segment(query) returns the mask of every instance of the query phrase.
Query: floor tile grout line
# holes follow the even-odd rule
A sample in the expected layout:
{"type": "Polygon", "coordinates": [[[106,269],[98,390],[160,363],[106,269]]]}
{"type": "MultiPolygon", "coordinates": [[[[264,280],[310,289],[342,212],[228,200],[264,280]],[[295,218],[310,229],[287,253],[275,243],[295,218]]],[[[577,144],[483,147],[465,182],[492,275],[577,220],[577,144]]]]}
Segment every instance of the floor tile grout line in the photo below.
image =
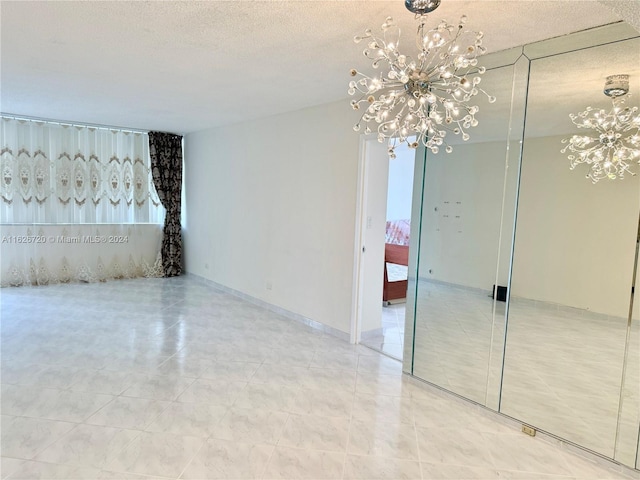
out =
{"type": "MultiPolygon", "coordinates": [[[[74,426],[54,440],[50,443],[46,444],[46,446],[42,448],[35,454],[30,458],[28,459],[23,459],[21,460],[33,461],[43,452],[50,447],[55,443],[76,429],[83,424],[73,424],[74,426]]],[[[49,420],[47,419],[42,419],[36,418],[39,420],[49,420]]],[[[28,417],[22,417],[25,418],[30,418],[28,417]]],[[[66,422],[69,423],[73,423],[71,422],[66,422]]]]}
{"type": "Polygon", "coordinates": [[[178,476],[177,474],[176,480],[180,479],[184,474],[200,452],[206,446],[208,442],[211,437],[211,435],[210,435],[206,438],[204,438],[201,445],[191,457],[182,470],[178,476]]]}
{"type": "MultiPolygon", "coordinates": [[[[307,370],[317,366],[307,365],[303,368],[306,368],[307,370]]],[[[261,364],[265,364],[269,362],[269,360],[265,358],[266,359],[263,359],[261,364]]],[[[335,350],[336,352],[341,351],[345,351],[346,353],[346,350],[337,349],[335,350]]],[[[174,357],[176,354],[175,352],[172,356],[168,357],[166,357],[167,359],[170,358],[174,357]]],[[[351,413],[350,420],[349,420],[351,423],[352,419],[353,413],[351,413]]],[[[370,394],[375,395],[381,395],[374,392],[372,394],[370,391],[370,394]]],[[[252,376],[255,375],[256,370],[253,371],[252,376]]],[[[318,341],[313,344],[318,345],[319,345],[318,341]]],[[[391,391],[386,391],[385,389],[384,393],[388,393],[391,391]]],[[[414,428],[416,428],[415,425],[415,418],[414,421],[414,428]]],[[[173,399],[173,403],[174,402],[178,399],[173,399]]],[[[352,353],[356,351],[355,350],[351,350],[352,353]]],[[[154,374],[158,374],[158,372],[153,372],[154,374]]],[[[343,467],[343,475],[344,473],[344,465],[343,467]]],[[[66,390],[73,390],[70,388],[66,390]]],[[[319,368],[323,368],[324,367],[317,367],[319,368]]],[[[327,368],[326,365],[324,368],[327,368]]],[[[161,362],[161,364],[163,363],[165,362],[161,362]]],[[[145,374],[148,372],[144,372],[145,374]]],[[[424,474],[424,472],[421,473],[424,474]]],[[[119,392],[122,393],[124,392],[119,392]]],[[[352,394],[353,396],[353,391],[352,394]]],[[[118,396],[120,395],[115,395],[118,396]]]]}
{"type": "Polygon", "coordinates": [[[423,480],[425,480],[424,470],[422,462],[421,454],[421,450],[420,443],[418,435],[418,427],[415,420],[414,409],[413,398],[410,402],[411,410],[412,422],[411,424],[413,428],[415,437],[418,461],[421,478],[423,480]]]}
{"type": "MultiPolygon", "coordinates": [[[[265,463],[265,465],[261,475],[261,478],[265,478],[265,477],[274,455],[279,445],[280,438],[279,438],[273,443],[273,448],[270,454],[268,459],[265,463]]],[[[286,427],[287,422],[289,421],[290,415],[291,414],[287,413],[287,418],[284,423],[283,430],[283,432],[286,427]]]]}
{"type": "MultiPolygon", "coordinates": [[[[344,459],[343,468],[342,479],[344,480],[346,473],[347,464],[347,460],[349,455],[351,440],[351,436],[353,425],[353,412],[356,407],[357,391],[357,378],[356,383],[352,396],[351,408],[351,412],[349,418],[349,423],[347,437],[347,444],[345,450],[345,455],[344,459]]],[[[361,358],[362,357],[358,356],[358,366],[359,366],[361,358]]]]}

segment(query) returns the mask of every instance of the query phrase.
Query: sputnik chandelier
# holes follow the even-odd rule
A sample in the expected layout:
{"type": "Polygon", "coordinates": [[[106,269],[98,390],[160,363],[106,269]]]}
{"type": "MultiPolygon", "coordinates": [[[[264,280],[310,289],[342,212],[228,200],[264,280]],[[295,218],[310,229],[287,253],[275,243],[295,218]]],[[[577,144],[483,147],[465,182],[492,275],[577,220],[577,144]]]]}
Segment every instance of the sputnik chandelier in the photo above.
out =
{"type": "Polygon", "coordinates": [[[359,77],[349,83],[349,94],[359,96],[350,102],[353,109],[363,111],[359,121],[354,126],[354,131],[360,131],[364,123],[364,132],[368,134],[375,128],[379,142],[388,141],[388,153],[391,158],[395,158],[395,148],[400,143],[405,143],[411,148],[417,148],[420,142],[436,154],[443,145],[448,154],[454,149],[445,140],[448,133],[461,136],[464,142],[470,138],[467,130],[478,125],[476,116],[480,108],[467,103],[481,91],[492,104],[496,99],[479,87],[485,68],[478,65],[477,58],[487,52],[482,45],[483,33],[465,30],[466,16],[462,16],[458,24],[454,25],[441,21],[435,28],[427,29],[427,14],[439,6],[441,0],[405,0],[405,7],[414,13],[418,23],[416,44],[419,50],[416,58],[399,53],[400,29],[389,16],[382,26],[383,37],[375,37],[368,28],[363,35],[354,37],[354,41],[367,43],[363,53],[372,63],[374,70],[384,63],[386,68],[379,75],[369,76],[352,68],[350,76],[359,77]]]}
{"type": "Polygon", "coordinates": [[[606,78],[604,94],[611,98],[613,105],[611,110],[607,112],[603,109],[596,109],[589,107],[584,111],[576,115],[570,114],[571,120],[578,128],[592,130],[589,135],[574,135],[570,138],[563,139],[561,143],[568,143],[560,152],[565,153],[569,150],[570,169],[573,170],[578,165],[583,163],[589,165],[590,169],[586,176],[595,184],[603,178],[614,179],[623,179],[625,174],[636,175],[631,170],[632,163],[640,161],[640,115],[637,107],[624,106],[625,100],[629,99],[629,75],[613,75],[606,78]]]}

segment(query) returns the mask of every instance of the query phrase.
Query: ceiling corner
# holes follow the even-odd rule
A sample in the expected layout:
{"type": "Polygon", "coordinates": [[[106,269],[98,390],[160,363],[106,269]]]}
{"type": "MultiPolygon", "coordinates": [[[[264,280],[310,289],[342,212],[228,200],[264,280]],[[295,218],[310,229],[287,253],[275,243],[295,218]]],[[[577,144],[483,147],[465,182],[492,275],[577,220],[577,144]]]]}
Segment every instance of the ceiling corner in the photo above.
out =
{"type": "Polygon", "coordinates": [[[598,0],[600,3],[609,8],[615,13],[620,16],[630,25],[640,33],[640,0],[598,0]]]}

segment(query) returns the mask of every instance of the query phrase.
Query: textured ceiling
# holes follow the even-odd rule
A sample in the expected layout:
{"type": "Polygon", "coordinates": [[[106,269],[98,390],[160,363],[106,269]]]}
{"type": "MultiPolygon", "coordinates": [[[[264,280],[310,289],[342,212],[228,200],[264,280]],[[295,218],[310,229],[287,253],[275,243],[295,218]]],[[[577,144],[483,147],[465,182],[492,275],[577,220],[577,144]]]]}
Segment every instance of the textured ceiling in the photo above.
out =
{"type": "MultiPolygon", "coordinates": [[[[19,115],[183,133],[293,110],[346,98],[349,68],[367,69],[367,63],[351,38],[368,27],[377,29],[388,14],[394,17],[411,40],[404,45],[412,45],[415,28],[414,17],[405,10],[402,1],[230,1],[178,2],[126,1],[108,2],[0,1],[1,34],[1,112],[19,115]]],[[[468,27],[485,32],[485,44],[492,52],[617,21],[626,13],[598,1],[467,1],[445,0],[432,17],[434,23],[443,18],[455,22],[463,12],[469,17],[468,27]]],[[[632,0],[625,8],[637,11],[638,1],[632,0]]]]}
{"type": "Polygon", "coordinates": [[[640,106],[640,37],[624,41],[535,60],[531,64],[530,80],[528,90],[528,105],[533,106],[527,110],[527,136],[536,136],[583,133],[587,135],[588,131],[574,127],[569,118],[569,113],[578,114],[589,106],[607,111],[612,109],[612,100],[603,93],[604,85],[607,76],[617,74],[629,74],[630,95],[625,95],[625,106],[640,106]]]}

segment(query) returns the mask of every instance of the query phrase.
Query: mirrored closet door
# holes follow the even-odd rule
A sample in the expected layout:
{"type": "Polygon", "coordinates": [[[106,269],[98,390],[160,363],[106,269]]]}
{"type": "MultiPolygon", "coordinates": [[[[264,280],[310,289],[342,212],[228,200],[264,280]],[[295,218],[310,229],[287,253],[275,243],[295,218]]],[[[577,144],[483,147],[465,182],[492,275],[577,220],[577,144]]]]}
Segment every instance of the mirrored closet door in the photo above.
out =
{"type": "Polygon", "coordinates": [[[632,77],[632,89],[640,93],[639,38],[532,60],[529,83],[527,116],[522,161],[509,307],[501,412],[607,456],[614,457],[626,346],[630,301],[638,226],[640,178],[628,175],[622,180],[603,179],[594,184],[586,177],[590,165],[579,165],[571,171],[563,140],[575,134],[585,135],[591,133],[575,128],[569,116],[589,108],[611,110],[611,100],[603,94],[604,80],[609,75],[625,73],[632,77]]]}
{"type": "Polygon", "coordinates": [[[486,98],[476,97],[483,120],[479,126],[470,131],[471,141],[452,143],[453,152],[447,153],[442,149],[435,154],[427,149],[425,157],[418,270],[415,301],[415,329],[413,367],[414,375],[474,401],[497,409],[503,348],[505,313],[505,291],[509,273],[510,247],[513,231],[514,211],[527,69],[528,63],[519,49],[491,57],[481,87],[497,99],[493,104],[486,98]]]}
{"type": "Polygon", "coordinates": [[[627,106],[640,106],[640,34],[624,22],[525,46],[509,61],[496,61],[499,55],[487,56],[488,70],[481,86],[499,98],[495,104],[480,104],[481,120],[469,143],[453,144],[453,154],[427,152],[422,156],[421,195],[415,195],[414,211],[419,212],[419,238],[411,248],[412,294],[406,329],[413,347],[405,359],[404,370],[423,380],[562,439],[634,468],[640,467],[640,298],[634,299],[640,210],[640,166],[634,162],[631,168],[637,175],[591,182],[588,163],[577,164],[572,171],[566,141],[573,136],[590,133],[576,127],[569,116],[589,109],[611,111],[613,101],[603,93],[606,76],[629,74],[631,95],[625,98],[627,106]]]}

